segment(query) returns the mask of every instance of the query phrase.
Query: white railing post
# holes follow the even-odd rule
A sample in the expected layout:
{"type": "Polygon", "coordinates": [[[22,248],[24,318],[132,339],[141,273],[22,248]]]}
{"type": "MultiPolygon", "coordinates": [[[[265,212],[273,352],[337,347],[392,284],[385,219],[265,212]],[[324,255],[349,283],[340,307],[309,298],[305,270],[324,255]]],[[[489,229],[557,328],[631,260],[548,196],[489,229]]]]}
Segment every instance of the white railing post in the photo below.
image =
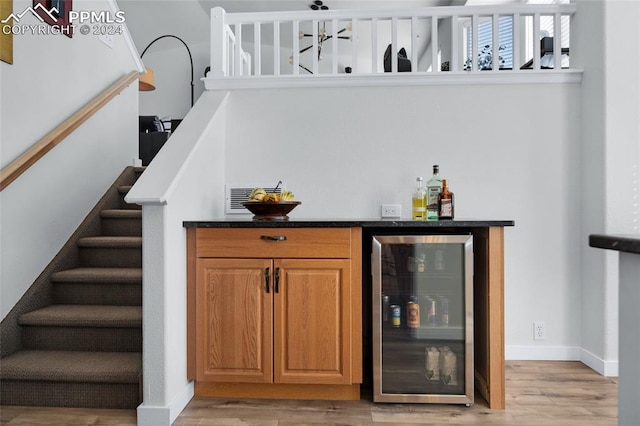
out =
{"type": "Polygon", "coordinates": [[[472,15],[472,38],[472,65],[471,70],[475,71],[479,71],[478,62],[478,22],[479,18],[478,15],[472,15]]]}
{"type": "Polygon", "coordinates": [[[254,75],[260,76],[262,74],[261,69],[261,26],[259,22],[254,22],[254,58],[253,62],[254,66],[254,75]]]}
{"type": "Polygon", "coordinates": [[[227,76],[227,51],[225,13],[224,8],[216,7],[211,10],[211,34],[210,57],[211,76],[220,77],[227,76]]]}
{"type": "Polygon", "coordinates": [[[540,48],[540,13],[534,13],[533,18],[533,70],[540,70],[540,53],[541,55],[540,48]]]}
{"type": "Polygon", "coordinates": [[[431,16],[431,33],[432,65],[432,72],[435,73],[439,72],[438,65],[438,54],[439,50],[438,31],[438,16],[431,16]]]}
{"type": "Polygon", "coordinates": [[[395,74],[398,72],[398,49],[397,42],[398,44],[397,29],[397,18],[393,17],[391,21],[391,55],[390,53],[391,61],[391,72],[395,74]]]}
{"type": "Polygon", "coordinates": [[[351,24],[351,28],[352,58],[352,73],[359,73],[358,56],[359,37],[358,32],[358,19],[352,19],[351,24]]]}
{"type": "Polygon", "coordinates": [[[500,64],[500,56],[499,33],[499,15],[495,14],[492,17],[492,71],[499,72],[500,64]]]}
{"type": "Polygon", "coordinates": [[[418,71],[418,51],[417,53],[418,45],[418,37],[419,37],[417,32],[418,28],[418,21],[417,17],[413,16],[411,18],[411,54],[412,72],[415,73],[418,71]]]}
{"type": "Polygon", "coordinates": [[[290,61],[293,67],[292,71],[294,75],[299,75],[299,68],[300,63],[299,60],[300,56],[299,51],[300,51],[299,42],[300,39],[299,20],[294,20],[293,23],[292,38],[293,42],[292,53],[292,61],[290,61]]]}
{"type": "Polygon", "coordinates": [[[332,31],[332,74],[335,75],[338,73],[338,59],[339,55],[338,46],[338,22],[336,18],[331,21],[332,31]]]}
{"type": "Polygon", "coordinates": [[[371,21],[371,58],[372,74],[378,73],[377,59],[378,61],[378,45],[377,40],[378,42],[377,33],[378,21],[375,17],[371,21]]]}
{"type": "Polygon", "coordinates": [[[312,73],[317,76],[319,68],[318,46],[319,26],[319,20],[312,20],[312,39],[313,37],[312,44],[313,45],[312,52],[312,73]]]}
{"type": "Polygon", "coordinates": [[[280,65],[281,50],[280,43],[280,22],[276,20],[273,24],[273,36],[274,40],[273,44],[274,52],[274,75],[278,76],[281,74],[280,65]]]}
{"type": "Polygon", "coordinates": [[[512,55],[512,70],[519,70],[521,63],[520,28],[521,30],[520,19],[520,14],[514,14],[512,18],[513,19],[512,32],[513,30],[512,39],[513,46],[512,55]]]}
{"type": "Polygon", "coordinates": [[[562,42],[561,19],[561,14],[557,12],[554,16],[554,47],[553,45],[554,53],[554,69],[559,71],[562,70],[562,42]]]}
{"type": "Polygon", "coordinates": [[[451,38],[452,42],[449,69],[451,72],[455,72],[459,71],[459,45],[460,42],[459,37],[459,24],[457,16],[451,16],[451,38]]]}
{"type": "Polygon", "coordinates": [[[235,54],[235,75],[243,75],[243,52],[241,48],[242,38],[242,24],[235,24],[235,46],[234,44],[235,51],[234,56],[235,54]]]}

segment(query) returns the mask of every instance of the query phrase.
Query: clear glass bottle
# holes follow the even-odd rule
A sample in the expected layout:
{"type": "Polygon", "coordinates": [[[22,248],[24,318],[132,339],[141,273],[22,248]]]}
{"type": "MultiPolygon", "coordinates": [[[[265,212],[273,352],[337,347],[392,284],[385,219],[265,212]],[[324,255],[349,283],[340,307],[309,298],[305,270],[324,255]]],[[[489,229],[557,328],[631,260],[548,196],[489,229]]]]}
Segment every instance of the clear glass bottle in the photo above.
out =
{"type": "Polygon", "coordinates": [[[442,181],[443,183],[443,187],[442,191],[439,195],[438,200],[438,209],[439,219],[450,220],[454,219],[454,194],[448,189],[446,178],[442,181]]]}
{"type": "Polygon", "coordinates": [[[431,221],[432,220],[438,220],[439,217],[438,212],[438,197],[442,189],[442,179],[439,175],[439,165],[433,165],[433,176],[428,180],[427,185],[427,212],[426,219],[431,221]]]}
{"type": "Polygon", "coordinates": [[[426,220],[426,192],[423,186],[423,178],[421,177],[416,178],[417,183],[417,187],[412,197],[412,219],[416,221],[422,221],[426,220]]]}

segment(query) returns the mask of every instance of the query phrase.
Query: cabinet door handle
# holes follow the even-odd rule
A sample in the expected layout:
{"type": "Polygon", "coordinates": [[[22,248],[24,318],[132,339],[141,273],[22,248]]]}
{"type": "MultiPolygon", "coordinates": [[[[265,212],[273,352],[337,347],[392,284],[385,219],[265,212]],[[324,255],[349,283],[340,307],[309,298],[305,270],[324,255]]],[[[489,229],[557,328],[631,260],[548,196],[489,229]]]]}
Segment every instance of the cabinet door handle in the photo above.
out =
{"type": "Polygon", "coordinates": [[[271,236],[263,235],[262,234],[261,239],[265,240],[274,241],[286,241],[287,239],[287,237],[283,235],[279,236],[271,236]]]}
{"type": "Polygon", "coordinates": [[[280,268],[276,268],[275,270],[274,285],[274,289],[275,293],[279,293],[279,288],[280,272],[280,268]]]}
{"type": "Polygon", "coordinates": [[[265,279],[266,289],[266,293],[270,293],[270,283],[269,285],[270,279],[270,268],[268,267],[266,268],[265,269],[265,279]]]}

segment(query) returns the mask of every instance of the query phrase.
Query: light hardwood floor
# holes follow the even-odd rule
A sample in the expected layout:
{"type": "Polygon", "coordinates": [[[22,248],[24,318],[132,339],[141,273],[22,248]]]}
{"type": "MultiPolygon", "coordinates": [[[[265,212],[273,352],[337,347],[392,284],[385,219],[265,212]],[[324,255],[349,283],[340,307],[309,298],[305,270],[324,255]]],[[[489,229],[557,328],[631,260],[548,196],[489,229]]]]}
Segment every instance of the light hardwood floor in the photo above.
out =
{"type": "MultiPolygon", "coordinates": [[[[573,425],[590,426],[617,425],[617,379],[604,377],[578,362],[507,361],[506,366],[506,410],[489,410],[483,399],[477,396],[475,405],[468,408],[463,406],[420,404],[374,404],[366,399],[358,401],[310,401],[210,398],[194,398],[176,420],[173,426],[197,425],[316,425],[427,424],[545,426],[569,426],[573,425]]],[[[0,413],[1,425],[136,425],[135,410],[104,410],[1,406],[0,413]]]]}

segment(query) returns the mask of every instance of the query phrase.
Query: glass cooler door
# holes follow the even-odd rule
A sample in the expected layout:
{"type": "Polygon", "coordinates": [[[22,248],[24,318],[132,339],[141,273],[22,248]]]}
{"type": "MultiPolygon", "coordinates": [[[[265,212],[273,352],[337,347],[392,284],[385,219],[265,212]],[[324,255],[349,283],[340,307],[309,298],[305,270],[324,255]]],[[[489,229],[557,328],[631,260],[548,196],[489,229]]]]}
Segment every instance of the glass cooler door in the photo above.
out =
{"type": "Polygon", "coordinates": [[[379,235],[373,237],[372,246],[373,302],[373,382],[374,402],[456,403],[473,405],[473,251],[471,235],[379,235]]]}

